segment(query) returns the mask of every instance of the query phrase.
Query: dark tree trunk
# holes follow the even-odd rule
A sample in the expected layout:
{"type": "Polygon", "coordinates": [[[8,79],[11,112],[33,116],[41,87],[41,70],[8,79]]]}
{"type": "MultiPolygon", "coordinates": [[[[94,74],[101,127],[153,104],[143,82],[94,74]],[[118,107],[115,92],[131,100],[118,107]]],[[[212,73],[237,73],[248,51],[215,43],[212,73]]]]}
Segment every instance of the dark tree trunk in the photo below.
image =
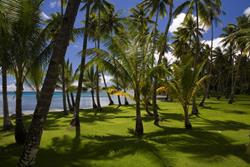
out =
{"type": "MultiPolygon", "coordinates": [[[[156,77],[153,81],[153,94],[152,101],[154,117],[155,121],[154,122],[155,125],[159,125],[159,121],[160,121],[158,112],[157,108],[158,110],[157,101],[157,91],[156,93],[158,82],[156,77]]],[[[173,13],[173,4],[170,4],[169,15],[169,17],[168,22],[166,26],[165,32],[166,40],[167,38],[170,26],[172,21],[173,13]]],[[[162,60],[163,57],[165,53],[165,49],[164,49],[160,51],[159,59],[157,63],[157,65],[161,64],[162,60]]],[[[164,41],[164,47],[162,48],[166,48],[167,47],[166,42],[167,44],[167,39],[165,43],[164,41]]]]}
{"type": "Polygon", "coordinates": [[[69,93],[68,91],[66,94],[68,106],[70,111],[72,111],[73,108],[70,100],[69,93]]]}
{"type": "MultiPolygon", "coordinates": [[[[213,49],[213,45],[214,29],[213,22],[213,18],[212,14],[210,19],[211,23],[211,41],[210,56],[210,61],[207,62],[209,63],[208,66],[209,76],[213,75],[212,74],[212,59],[213,49]]],[[[203,98],[199,105],[200,106],[204,107],[204,105],[206,98],[207,98],[211,97],[209,96],[210,90],[210,80],[207,80],[207,82],[203,98]]]]}
{"type": "Polygon", "coordinates": [[[94,93],[94,89],[92,87],[91,90],[92,102],[93,108],[97,108],[97,106],[95,102],[94,93]]]}
{"type": "Polygon", "coordinates": [[[75,105],[74,94],[72,92],[70,93],[72,106],[73,108],[75,105]]]}
{"type": "Polygon", "coordinates": [[[231,104],[234,102],[235,89],[237,81],[238,81],[239,75],[240,67],[242,56],[242,50],[239,56],[239,59],[236,66],[236,71],[234,75],[234,70],[232,70],[232,80],[231,91],[228,103],[231,104]]]}
{"type": "MultiPolygon", "coordinates": [[[[107,92],[108,97],[109,101],[109,105],[113,105],[114,103],[109,93],[107,92]]],[[[107,85],[105,77],[102,71],[101,73],[104,83],[105,88],[107,89],[107,85]]]]}
{"type": "Polygon", "coordinates": [[[3,123],[3,130],[10,130],[12,128],[12,124],[9,116],[8,101],[7,90],[7,70],[4,64],[2,67],[2,90],[3,106],[3,114],[4,118],[3,123]]]}
{"type": "Polygon", "coordinates": [[[65,83],[65,70],[64,63],[65,65],[64,57],[62,61],[63,61],[63,62],[61,66],[62,66],[62,86],[63,100],[63,113],[66,115],[68,115],[67,105],[66,98],[65,83]]]}
{"type": "Polygon", "coordinates": [[[141,116],[140,105],[140,94],[139,87],[138,85],[140,84],[137,84],[137,87],[135,91],[136,108],[136,122],[135,131],[136,135],[140,136],[143,135],[143,130],[144,132],[143,125],[141,116]]]}
{"type": "Polygon", "coordinates": [[[87,46],[88,40],[88,32],[89,20],[90,6],[90,2],[88,1],[87,3],[85,24],[84,38],[83,45],[83,51],[81,59],[79,79],[78,80],[78,85],[77,90],[75,103],[74,108],[74,117],[72,121],[71,122],[71,126],[80,126],[79,115],[79,111],[81,96],[83,80],[84,73],[85,69],[86,53],[87,46]]]}
{"type": "Polygon", "coordinates": [[[153,115],[149,110],[149,101],[148,100],[144,100],[145,108],[145,110],[149,116],[153,116],[153,115]]]}
{"type": "Polygon", "coordinates": [[[117,96],[118,100],[118,106],[121,106],[122,105],[120,96],[119,95],[117,96]]]}
{"type": "Polygon", "coordinates": [[[26,137],[26,131],[23,123],[22,110],[22,97],[23,89],[23,85],[22,81],[20,81],[17,77],[16,86],[16,120],[15,135],[15,139],[17,144],[24,144],[26,137]]]}
{"type": "Polygon", "coordinates": [[[184,120],[185,126],[185,128],[188,129],[192,129],[192,126],[189,119],[188,106],[186,105],[187,106],[183,106],[185,121],[184,120]]]}
{"type": "Polygon", "coordinates": [[[61,28],[58,33],[55,40],[55,45],[49,65],[48,69],[43,86],[41,90],[40,96],[35,110],[26,140],[23,150],[22,154],[17,165],[19,167],[29,167],[35,164],[36,155],[39,149],[44,124],[46,120],[49,109],[54,91],[56,87],[56,84],[58,80],[59,72],[59,66],[61,63],[62,57],[64,57],[68,46],[70,37],[78,10],[80,4],[80,0],[69,0],[65,15],[62,24],[61,28]]]}
{"type": "MultiPolygon", "coordinates": [[[[124,98],[124,104],[125,106],[129,105],[129,103],[126,96],[124,98]]],[[[126,93],[126,89],[124,89],[125,94],[126,93]]]]}
{"type": "MultiPolygon", "coordinates": [[[[197,32],[196,37],[196,53],[194,57],[194,62],[193,67],[195,70],[197,66],[197,62],[200,54],[200,42],[199,35],[197,32]]],[[[199,113],[199,111],[196,104],[196,99],[195,94],[192,100],[192,114],[194,115],[198,115],[199,113]]],[[[196,21],[197,31],[199,28],[199,15],[198,6],[198,2],[199,1],[195,0],[195,4],[196,16],[196,21]]]]}

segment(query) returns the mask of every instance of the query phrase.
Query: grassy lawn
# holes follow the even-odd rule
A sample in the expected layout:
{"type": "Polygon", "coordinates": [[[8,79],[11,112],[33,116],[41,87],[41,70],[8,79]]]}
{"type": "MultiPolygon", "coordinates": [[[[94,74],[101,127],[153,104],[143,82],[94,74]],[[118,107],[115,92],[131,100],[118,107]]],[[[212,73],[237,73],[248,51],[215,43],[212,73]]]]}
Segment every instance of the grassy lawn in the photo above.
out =
{"type": "MultiPolygon", "coordinates": [[[[193,130],[184,130],[183,113],[179,104],[174,102],[170,103],[160,102],[160,111],[162,120],[160,127],[154,126],[151,118],[143,111],[144,128],[145,134],[142,138],[138,138],[133,135],[133,131],[135,123],[135,110],[134,106],[116,108],[114,107],[106,107],[104,111],[96,113],[92,110],[85,110],[81,112],[81,138],[75,138],[75,129],[69,126],[72,115],[65,117],[60,113],[50,113],[47,120],[41,143],[41,147],[38,156],[36,166],[43,167],[47,166],[60,167],[84,167],[163,167],[167,166],[188,167],[220,166],[231,167],[245,167],[250,166],[250,155],[246,155],[246,144],[250,143],[250,97],[242,96],[237,98],[237,102],[232,105],[227,104],[227,100],[220,100],[210,99],[206,105],[207,107],[199,109],[201,113],[200,117],[191,117],[191,121],[193,125],[193,130]]],[[[14,139],[13,132],[6,132],[0,131],[0,167],[9,167],[14,166],[20,154],[22,148],[14,143],[14,139]]],[[[25,116],[27,127],[30,120],[30,116],[25,116]]],[[[2,117],[0,120],[0,129],[2,129],[2,117]]]]}

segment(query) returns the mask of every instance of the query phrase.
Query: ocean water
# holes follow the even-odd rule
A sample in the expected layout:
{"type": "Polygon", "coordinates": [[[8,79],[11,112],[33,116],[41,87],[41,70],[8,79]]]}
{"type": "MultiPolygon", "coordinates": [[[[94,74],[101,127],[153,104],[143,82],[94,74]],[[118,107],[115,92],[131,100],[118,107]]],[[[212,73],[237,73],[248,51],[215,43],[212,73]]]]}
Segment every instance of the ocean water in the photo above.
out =
{"type": "MultiPolygon", "coordinates": [[[[22,100],[23,113],[33,113],[36,106],[36,96],[35,92],[25,92],[24,91],[22,100]]],[[[51,105],[50,107],[50,111],[59,111],[63,109],[62,98],[62,93],[60,92],[55,92],[53,96],[51,105]]],[[[80,107],[84,109],[88,108],[92,108],[92,102],[91,93],[86,91],[81,94],[81,100],[80,107]]],[[[9,92],[8,94],[8,98],[9,110],[10,114],[14,114],[15,112],[15,92],[9,92]]],[[[109,102],[106,92],[100,92],[100,98],[101,104],[102,106],[106,106],[110,103],[109,102]]],[[[2,93],[0,93],[0,115],[4,114],[3,113],[3,110],[2,93]]],[[[112,96],[113,101],[117,104],[117,100],[118,101],[116,96],[112,96]]],[[[124,97],[121,97],[122,103],[124,103],[124,97]]]]}

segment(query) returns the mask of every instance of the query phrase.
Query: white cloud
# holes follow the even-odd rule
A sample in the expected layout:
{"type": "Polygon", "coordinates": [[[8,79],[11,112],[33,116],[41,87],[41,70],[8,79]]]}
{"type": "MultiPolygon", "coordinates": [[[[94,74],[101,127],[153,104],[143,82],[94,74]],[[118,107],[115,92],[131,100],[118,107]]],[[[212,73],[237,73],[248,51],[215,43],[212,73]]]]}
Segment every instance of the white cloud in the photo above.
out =
{"type": "MultiPolygon", "coordinates": [[[[219,38],[215,38],[213,41],[213,46],[214,48],[218,47],[223,48],[222,38],[223,39],[222,37],[217,37],[219,38]]],[[[207,40],[202,42],[204,42],[204,43],[209,45],[210,47],[211,45],[211,40],[207,40]]]]}
{"type": "Polygon", "coordinates": [[[42,11],[40,14],[42,19],[45,20],[46,20],[50,19],[50,15],[49,17],[45,12],[42,11]]]}
{"type": "Polygon", "coordinates": [[[60,7],[61,5],[61,1],[59,0],[55,0],[57,1],[53,1],[49,3],[50,8],[60,7]]]}
{"type": "MultiPolygon", "coordinates": [[[[164,57],[168,60],[168,63],[172,64],[173,62],[177,60],[175,56],[170,52],[166,53],[165,53],[164,57]]],[[[153,56],[155,56],[155,63],[158,62],[159,57],[159,53],[157,53],[153,56]]]]}
{"type": "MultiPolygon", "coordinates": [[[[181,14],[177,15],[177,17],[173,19],[173,21],[170,27],[169,31],[172,33],[176,31],[177,31],[178,28],[182,26],[181,25],[183,22],[186,16],[186,13],[179,13],[181,14]]],[[[202,27],[206,33],[209,29],[209,27],[205,26],[201,24],[200,23],[200,27],[202,27]]],[[[193,18],[196,19],[196,16],[192,15],[193,18]]]]}
{"type": "Polygon", "coordinates": [[[249,6],[246,10],[245,8],[244,15],[249,16],[250,16],[250,8],[249,6]]]}

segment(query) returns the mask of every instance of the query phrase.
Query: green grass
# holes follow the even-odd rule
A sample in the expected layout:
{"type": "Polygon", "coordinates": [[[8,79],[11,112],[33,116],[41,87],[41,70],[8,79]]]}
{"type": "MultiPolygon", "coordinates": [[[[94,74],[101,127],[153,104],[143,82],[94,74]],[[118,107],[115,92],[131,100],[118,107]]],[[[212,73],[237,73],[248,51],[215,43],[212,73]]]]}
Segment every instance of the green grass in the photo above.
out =
{"type": "MultiPolygon", "coordinates": [[[[54,167],[107,167],[162,167],[166,166],[189,167],[223,166],[228,167],[245,167],[250,166],[250,155],[246,155],[246,144],[250,143],[250,97],[242,96],[237,98],[237,102],[232,105],[227,104],[226,100],[218,101],[214,99],[209,100],[205,108],[200,109],[201,114],[200,117],[191,117],[191,121],[193,125],[193,130],[185,130],[183,123],[183,113],[179,104],[174,102],[170,103],[160,102],[160,112],[162,120],[159,127],[153,125],[153,120],[142,110],[145,135],[140,138],[134,137],[133,132],[135,121],[135,111],[134,106],[115,108],[106,107],[104,111],[96,113],[92,110],[84,110],[81,114],[81,138],[75,138],[75,130],[69,126],[72,115],[65,117],[60,113],[50,113],[48,117],[42,138],[40,150],[37,158],[37,162],[36,166],[43,167],[53,166],[54,167]]],[[[0,131],[0,167],[14,167],[22,148],[14,143],[14,139],[13,132],[6,132],[0,131]]],[[[26,115],[25,120],[27,127],[31,117],[26,115]]],[[[2,127],[2,119],[0,119],[0,123],[2,127]]]]}

